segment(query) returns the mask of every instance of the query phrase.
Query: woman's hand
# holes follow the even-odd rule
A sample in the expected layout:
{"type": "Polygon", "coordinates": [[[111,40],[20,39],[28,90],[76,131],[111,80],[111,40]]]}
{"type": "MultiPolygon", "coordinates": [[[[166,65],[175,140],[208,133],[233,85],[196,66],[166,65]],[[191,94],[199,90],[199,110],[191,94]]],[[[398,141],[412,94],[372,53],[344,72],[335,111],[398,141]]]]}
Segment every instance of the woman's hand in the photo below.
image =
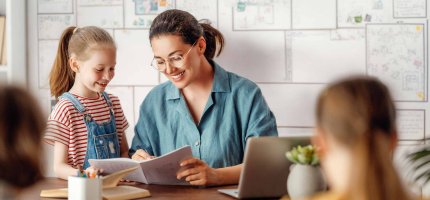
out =
{"type": "Polygon", "coordinates": [[[142,149],[138,149],[132,156],[131,159],[136,160],[147,160],[155,158],[155,156],[152,156],[146,152],[146,151],[142,149]]]}
{"type": "Polygon", "coordinates": [[[222,180],[219,173],[215,169],[210,167],[203,161],[199,159],[195,158],[191,158],[186,160],[185,160],[180,163],[181,168],[178,172],[177,175],[177,179],[181,179],[184,178],[184,180],[188,182],[192,185],[207,186],[214,185],[218,185],[222,184],[222,180]]]}

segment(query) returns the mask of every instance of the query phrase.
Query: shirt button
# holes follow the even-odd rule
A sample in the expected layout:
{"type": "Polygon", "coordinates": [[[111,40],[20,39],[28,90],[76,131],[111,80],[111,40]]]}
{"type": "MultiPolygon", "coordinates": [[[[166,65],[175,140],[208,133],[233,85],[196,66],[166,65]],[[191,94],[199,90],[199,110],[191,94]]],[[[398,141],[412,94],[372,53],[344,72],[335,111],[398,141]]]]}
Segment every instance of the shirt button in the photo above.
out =
{"type": "Polygon", "coordinates": [[[195,144],[195,146],[200,146],[200,141],[196,141],[195,144]]]}

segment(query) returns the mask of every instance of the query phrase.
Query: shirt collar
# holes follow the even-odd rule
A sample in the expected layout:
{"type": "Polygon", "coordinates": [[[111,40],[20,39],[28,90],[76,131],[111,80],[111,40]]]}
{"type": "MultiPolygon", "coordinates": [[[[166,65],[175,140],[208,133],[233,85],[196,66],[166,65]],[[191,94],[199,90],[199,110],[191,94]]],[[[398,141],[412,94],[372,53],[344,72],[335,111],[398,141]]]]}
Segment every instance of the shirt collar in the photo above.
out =
{"type": "Polygon", "coordinates": [[[214,70],[214,80],[212,90],[212,92],[230,92],[230,86],[229,75],[227,71],[226,71],[217,64],[218,63],[213,62],[214,70]]]}
{"type": "MultiPolygon", "coordinates": [[[[214,72],[214,80],[212,88],[212,93],[215,92],[230,92],[230,85],[228,72],[226,71],[222,68],[216,63],[210,60],[211,66],[213,66],[214,72]]],[[[172,83],[170,82],[169,87],[168,85],[166,99],[168,100],[179,99],[181,96],[179,89],[172,83]]]]}

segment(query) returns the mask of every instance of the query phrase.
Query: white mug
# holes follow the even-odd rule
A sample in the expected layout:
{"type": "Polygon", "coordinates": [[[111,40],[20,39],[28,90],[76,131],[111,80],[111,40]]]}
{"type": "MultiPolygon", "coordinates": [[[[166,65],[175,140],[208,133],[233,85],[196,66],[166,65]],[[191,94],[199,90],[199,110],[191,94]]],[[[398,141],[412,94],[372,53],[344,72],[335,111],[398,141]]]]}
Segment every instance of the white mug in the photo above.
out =
{"type": "Polygon", "coordinates": [[[68,199],[71,200],[101,200],[102,198],[102,180],[99,178],[89,178],[73,176],[69,176],[68,179],[68,199]]]}

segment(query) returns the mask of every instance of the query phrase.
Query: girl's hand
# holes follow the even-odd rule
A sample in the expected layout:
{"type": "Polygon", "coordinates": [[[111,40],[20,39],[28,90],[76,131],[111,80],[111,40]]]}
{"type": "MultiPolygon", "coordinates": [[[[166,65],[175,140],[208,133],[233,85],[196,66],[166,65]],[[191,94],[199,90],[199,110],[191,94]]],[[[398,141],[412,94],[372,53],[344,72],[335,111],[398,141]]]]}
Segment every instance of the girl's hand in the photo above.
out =
{"type": "Polygon", "coordinates": [[[183,178],[192,185],[207,186],[213,185],[217,185],[221,184],[221,178],[219,174],[215,169],[210,167],[203,161],[199,159],[195,158],[191,158],[181,162],[180,165],[182,168],[178,171],[177,175],[177,179],[181,179],[183,178]]]}
{"type": "Polygon", "coordinates": [[[134,160],[147,160],[155,158],[155,156],[152,156],[142,149],[138,149],[132,156],[131,158],[134,160]]]}

